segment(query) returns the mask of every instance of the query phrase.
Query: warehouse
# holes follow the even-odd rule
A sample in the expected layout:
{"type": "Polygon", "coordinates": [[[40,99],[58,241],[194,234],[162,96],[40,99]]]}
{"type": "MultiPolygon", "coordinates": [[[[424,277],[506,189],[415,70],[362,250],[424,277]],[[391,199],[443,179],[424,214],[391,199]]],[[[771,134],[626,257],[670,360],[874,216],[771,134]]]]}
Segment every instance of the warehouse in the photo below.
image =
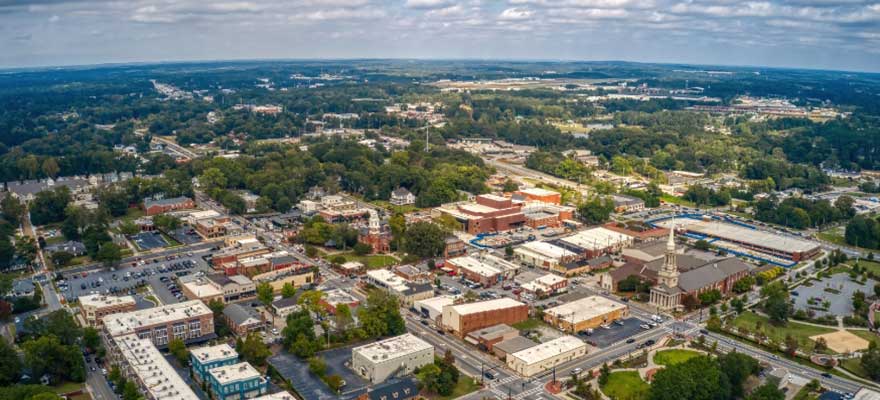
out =
{"type": "Polygon", "coordinates": [[[530,377],[537,374],[548,371],[557,365],[576,359],[583,356],[587,353],[587,345],[579,339],[573,336],[563,336],[558,338],[518,352],[506,355],[507,365],[523,377],[530,377]]]}
{"type": "Polygon", "coordinates": [[[381,383],[393,375],[400,377],[410,373],[415,369],[430,364],[434,362],[434,347],[421,339],[409,333],[403,335],[372,343],[352,349],[352,369],[359,375],[373,384],[381,383]]]}
{"type": "Polygon", "coordinates": [[[564,248],[545,242],[536,241],[523,244],[514,250],[514,258],[524,265],[542,268],[550,270],[558,270],[560,265],[574,260],[579,257],[577,254],[564,248]]]}
{"type": "Polygon", "coordinates": [[[563,331],[574,333],[598,327],[629,316],[628,306],[600,296],[590,296],[545,310],[544,321],[563,331]]]}
{"type": "Polygon", "coordinates": [[[422,314],[422,317],[430,319],[432,321],[437,321],[442,315],[443,307],[454,304],[456,296],[448,295],[439,296],[417,301],[413,304],[415,309],[422,314]]]}
{"type": "MultiPolygon", "coordinates": [[[[720,221],[710,220],[681,219],[674,221],[677,230],[684,230],[693,237],[712,239],[718,239],[713,243],[723,248],[728,243],[745,248],[796,262],[810,258],[819,253],[820,247],[817,243],[759,230],[720,221]]],[[[659,224],[666,228],[674,222],[665,221],[659,224]]]]}
{"type": "Polygon", "coordinates": [[[526,320],[528,316],[528,305],[509,298],[500,299],[457,305],[450,305],[443,307],[442,320],[443,328],[452,332],[462,338],[473,331],[499,324],[506,324],[511,325],[526,320]]]}
{"type": "Polygon", "coordinates": [[[631,246],[634,242],[634,238],[625,234],[601,227],[599,227],[585,230],[559,240],[562,244],[572,246],[581,249],[580,256],[587,258],[594,258],[602,255],[616,252],[625,247],[631,246]]]}

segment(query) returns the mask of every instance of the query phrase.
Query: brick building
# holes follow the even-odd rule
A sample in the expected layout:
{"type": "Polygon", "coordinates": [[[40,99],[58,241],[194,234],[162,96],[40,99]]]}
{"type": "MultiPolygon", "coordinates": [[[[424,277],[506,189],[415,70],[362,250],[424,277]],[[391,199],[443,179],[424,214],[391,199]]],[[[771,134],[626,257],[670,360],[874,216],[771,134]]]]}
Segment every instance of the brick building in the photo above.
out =
{"type": "Polygon", "coordinates": [[[460,337],[464,337],[470,332],[499,324],[506,324],[511,325],[526,320],[528,316],[528,305],[509,298],[500,299],[456,305],[450,305],[443,307],[442,316],[442,327],[460,337]]]}
{"type": "Polygon", "coordinates": [[[156,200],[148,199],[144,200],[143,207],[146,215],[156,215],[171,211],[195,208],[195,204],[192,199],[185,197],[175,197],[177,198],[161,199],[156,200]]]}

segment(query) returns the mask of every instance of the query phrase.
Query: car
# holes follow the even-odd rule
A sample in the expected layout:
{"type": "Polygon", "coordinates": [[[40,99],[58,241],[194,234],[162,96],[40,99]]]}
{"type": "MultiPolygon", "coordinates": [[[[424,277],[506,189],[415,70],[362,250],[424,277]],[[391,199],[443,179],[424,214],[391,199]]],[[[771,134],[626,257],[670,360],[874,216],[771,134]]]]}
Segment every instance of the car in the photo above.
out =
{"type": "Polygon", "coordinates": [[[445,333],[442,329],[437,329],[436,332],[440,335],[442,336],[446,334],[445,333]]]}
{"type": "Polygon", "coordinates": [[[645,324],[641,324],[640,327],[641,329],[648,330],[652,328],[649,325],[645,324]]]}
{"type": "Polygon", "coordinates": [[[107,375],[108,373],[107,369],[103,368],[102,367],[101,372],[103,375],[107,375]]]}
{"type": "Polygon", "coordinates": [[[279,332],[277,328],[272,328],[271,330],[272,334],[277,335],[279,332]]]}
{"type": "Polygon", "coordinates": [[[635,339],[633,338],[628,338],[626,341],[627,344],[631,344],[635,342],[635,339]]]}
{"type": "Polygon", "coordinates": [[[612,322],[616,325],[623,326],[624,324],[623,320],[619,320],[619,319],[612,322]]]}
{"type": "Polygon", "coordinates": [[[495,379],[495,375],[490,371],[487,371],[483,374],[486,379],[491,380],[495,379]]]}
{"type": "Polygon", "coordinates": [[[656,342],[655,340],[651,339],[650,339],[645,342],[645,346],[651,346],[655,344],[656,342]]]}
{"type": "Polygon", "coordinates": [[[705,329],[700,329],[699,332],[704,335],[708,335],[709,333],[709,331],[705,329]]]}
{"type": "Polygon", "coordinates": [[[421,324],[426,326],[428,325],[428,321],[424,319],[420,320],[420,322],[421,324]]]}
{"type": "Polygon", "coordinates": [[[580,367],[578,367],[572,370],[572,372],[573,374],[578,375],[583,372],[583,369],[580,367]]]}
{"type": "Polygon", "coordinates": [[[832,378],[832,375],[830,373],[826,372],[822,373],[821,376],[825,378],[830,379],[832,378]]]}

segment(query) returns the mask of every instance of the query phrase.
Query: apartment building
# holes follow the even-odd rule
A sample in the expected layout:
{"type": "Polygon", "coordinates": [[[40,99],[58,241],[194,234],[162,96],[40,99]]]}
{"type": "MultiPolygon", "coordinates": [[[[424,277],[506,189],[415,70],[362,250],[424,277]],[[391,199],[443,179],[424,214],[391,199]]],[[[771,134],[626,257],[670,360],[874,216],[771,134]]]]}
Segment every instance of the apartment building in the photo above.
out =
{"type": "Polygon", "coordinates": [[[158,347],[163,349],[171,339],[180,339],[188,343],[196,343],[205,341],[215,337],[214,328],[213,313],[202,301],[194,300],[124,313],[108,315],[103,318],[103,329],[106,337],[110,338],[132,334],[141,339],[148,339],[158,347]]]}
{"type": "Polygon", "coordinates": [[[127,312],[134,311],[136,307],[135,299],[131,296],[111,296],[100,294],[90,294],[92,295],[81,296],[78,298],[80,312],[89,327],[99,328],[102,326],[103,318],[108,315],[127,312]]]}

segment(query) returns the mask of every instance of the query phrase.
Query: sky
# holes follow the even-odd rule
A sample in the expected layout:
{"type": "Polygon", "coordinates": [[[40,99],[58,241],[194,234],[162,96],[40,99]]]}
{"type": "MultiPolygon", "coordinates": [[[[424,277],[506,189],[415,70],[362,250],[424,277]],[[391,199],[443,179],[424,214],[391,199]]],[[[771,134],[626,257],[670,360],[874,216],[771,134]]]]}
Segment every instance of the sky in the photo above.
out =
{"type": "Polygon", "coordinates": [[[0,68],[138,62],[199,60],[365,58],[598,60],[810,68],[880,72],[880,0],[776,0],[754,1],[719,0],[227,0],[0,0],[0,68]]]}

